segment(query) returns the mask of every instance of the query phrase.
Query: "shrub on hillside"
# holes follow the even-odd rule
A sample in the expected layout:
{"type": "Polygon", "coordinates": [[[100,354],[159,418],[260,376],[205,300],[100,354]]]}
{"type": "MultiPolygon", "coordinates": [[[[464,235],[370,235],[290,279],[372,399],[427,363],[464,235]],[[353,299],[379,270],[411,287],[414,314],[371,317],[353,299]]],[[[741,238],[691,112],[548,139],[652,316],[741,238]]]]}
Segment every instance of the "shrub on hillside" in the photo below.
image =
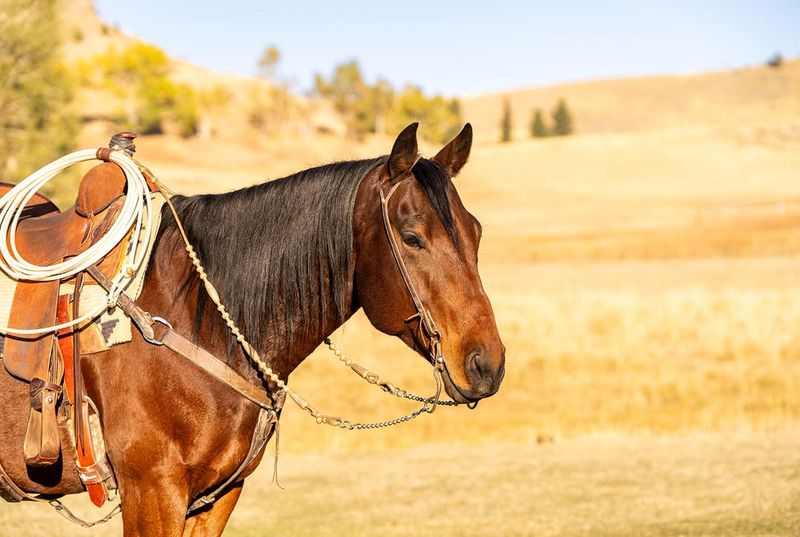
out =
{"type": "Polygon", "coordinates": [[[212,138],[214,131],[214,124],[213,119],[214,115],[222,111],[226,108],[231,97],[230,92],[223,85],[217,85],[210,88],[200,90],[196,92],[196,96],[197,110],[199,115],[197,127],[197,134],[199,138],[206,140],[212,138]]]}
{"type": "Polygon", "coordinates": [[[411,122],[418,121],[421,127],[420,134],[428,140],[439,143],[444,143],[454,136],[462,126],[461,111],[460,105],[456,99],[448,99],[440,95],[427,96],[421,87],[409,84],[398,94],[387,80],[379,78],[375,84],[370,84],[364,79],[359,66],[355,59],[337,65],[329,79],[317,73],[315,77],[315,91],[317,95],[330,99],[336,110],[344,117],[350,137],[358,139],[367,134],[385,134],[398,131],[411,122]]]}
{"type": "Polygon", "coordinates": [[[157,47],[137,42],[120,51],[110,46],[105,53],[98,55],[80,67],[79,71],[83,74],[85,83],[108,88],[119,96],[123,102],[122,118],[124,127],[142,134],[157,134],[164,131],[165,122],[173,122],[182,135],[188,136],[196,132],[199,119],[196,97],[192,88],[184,84],[176,84],[170,77],[171,68],[169,59],[165,53],[157,47]]]}
{"type": "Polygon", "coordinates": [[[257,64],[259,77],[268,84],[251,87],[250,93],[250,106],[248,112],[248,121],[251,126],[260,132],[267,134],[277,134],[283,132],[288,125],[290,119],[298,109],[296,100],[292,94],[289,83],[277,76],[278,69],[282,54],[278,47],[272,45],[265,48],[257,64]]]}
{"type": "Polygon", "coordinates": [[[535,109],[532,114],[530,129],[531,136],[534,138],[540,138],[544,137],[549,136],[549,131],[544,121],[543,115],[541,109],[535,109]]]}
{"type": "Polygon", "coordinates": [[[783,57],[778,51],[769,58],[767,62],[767,66],[774,68],[778,68],[782,66],[784,61],[783,57]]]}
{"type": "Polygon", "coordinates": [[[448,100],[438,95],[431,97],[426,96],[420,87],[409,84],[404,89],[396,98],[390,112],[390,131],[397,132],[407,125],[415,121],[420,123],[420,135],[433,142],[445,143],[454,137],[462,127],[460,105],[456,99],[448,100]]]}
{"type": "Polygon", "coordinates": [[[59,34],[55,0],[42,0],[35,2],[19,0],[0,0],[0,89],[0,181],[19,180],[38,168],[73,149],[79,126],[78,118],[70,111],[74,82],[59,60],[61,44],[57,38],[59,34]]]}

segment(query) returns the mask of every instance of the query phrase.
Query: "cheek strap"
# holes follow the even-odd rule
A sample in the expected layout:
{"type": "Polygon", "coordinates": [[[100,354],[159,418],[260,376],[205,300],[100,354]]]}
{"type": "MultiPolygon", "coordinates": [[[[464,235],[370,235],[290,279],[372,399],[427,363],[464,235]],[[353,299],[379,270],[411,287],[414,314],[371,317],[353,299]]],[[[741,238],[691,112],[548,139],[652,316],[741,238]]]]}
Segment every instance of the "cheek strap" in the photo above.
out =
{"type": "MultiPolygon", "coordinates": [[[[430,312],[424,305],[415,287],[403,258],[398,244],[393,232],[389,215],[388,204],[391,197],[396,191],[404,177],[400,177],[387,193],[381,186],[380,191],[381,212],[384,228],[391,251],[417,313],[404,320],[409,322],[415,319],[419,319],[419,329],[423,337],[422,341],[427,341],[426,346],[435,367],[440,368],[444,367],[444,360],[441,351],[441,334],[430,312]]],[[[410,169],[405,175],[411,175],[410,169]]]]}

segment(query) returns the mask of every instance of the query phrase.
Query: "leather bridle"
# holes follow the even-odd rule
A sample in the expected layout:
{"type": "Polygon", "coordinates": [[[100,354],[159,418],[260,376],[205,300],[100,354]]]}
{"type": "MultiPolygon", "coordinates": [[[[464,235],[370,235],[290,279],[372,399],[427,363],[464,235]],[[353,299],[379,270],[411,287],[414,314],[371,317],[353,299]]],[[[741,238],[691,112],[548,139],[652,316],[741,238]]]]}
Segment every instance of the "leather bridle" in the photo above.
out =
{"type": "MultiPolygon", "coordinates": [[[[459,404],[451,401],[440,402],[439,398],[443,385],[443,375],[449,376],[441,347],[442,335],[429,309],[424,304],[414,284],[401,253],[400,247],[394,235],[390,221],[388,205],[390,199],[405,178],[413,175],[412,169],[420,159],[419,155],[408,170],[393,180],[394,184],[388,191],[384,191],[383,186],[379,187],[382,221],[387,238],[392,254],[416,312],[405,320],[406,324],[417,319],[418,325],[416,340],[429,352],[427,358],[433,367],[437,388],[436,394],[433,398],[431,412],[437,404],[455,405],[459,404]]],[[[468,408],[473,409],[477,406],[478,400],[465,404],[468,408]]]]}
{"type": "Polygon", "coordinates": [[[429,354],[428,359],[441,374],[445,368],[444,358],[441,351],[441,333],[429,309],[426,308],[411,278],[407,267],[401,253],[400,248],[392,230],[388,207],[389,201],[400,185],[403,179],[409,176],[413,176],[412,170],[420,158],[419,155],[409,170],[395,179],[392,187],[386,193],[381,186],[379,190],[383,225],[392,254],[416,312],[405,320],[406,323],[418,320],[418,332],[423,338],[418,338],[429,354]]]}

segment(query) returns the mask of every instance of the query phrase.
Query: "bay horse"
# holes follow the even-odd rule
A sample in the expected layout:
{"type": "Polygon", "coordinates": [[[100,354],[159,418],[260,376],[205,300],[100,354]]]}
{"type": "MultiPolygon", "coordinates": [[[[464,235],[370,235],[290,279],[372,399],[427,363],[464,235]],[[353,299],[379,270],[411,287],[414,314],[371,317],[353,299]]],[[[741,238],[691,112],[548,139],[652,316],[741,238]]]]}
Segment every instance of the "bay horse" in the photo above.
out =
{"type": "MultiPolygon", "coordinates": [[[[476,269],[482,226],[464,207],[451,180],[467,162],[473,140],[470,124],[432,159],[419,158],[415,123],[400,132],[389,156],[329,164],[230,193],[172,198],[192,244],[235,322],[276,374],[284,379],[335,329],[361,307],[376,329],[399,338],[425,357],[428,352],[411,318],[415,310],[382,224],[382,191],[395,189],[387,205],[390,229],[418,295],[438,324],[445,366],[444,389],[453,400],[467,404],[496,393],[504,374],[504,353],[492,309],[476,269]]],[[[125,536],[220,536],[241,493],[244,480],[255,468],[264,451],[217,501],[187,518],[187,508],[192,500],[230,477],[246,457],[260,408],[165,347],[151,345],[135,333],[133,341],[81,360],[86,390],[99,409],[109,458],[119,487],[125,536]]],[[[269,391],[269,384],[259,376],[209,300],[183,248],[175,221],[165,208],[139,304],[144,310],[165,318],[252,383],[269,391]]],[[[21,454],[28,404],[27,385],[0,373],[0,407],[4,421],[0,437],[0,462],[17,485],[27,492],[59,496],[84,491],[69,450],[62,450],[62,462],[41,472],[26,468],[21,454]]],[[[70,445],[64,432],[61,446],[70,445]]]]}

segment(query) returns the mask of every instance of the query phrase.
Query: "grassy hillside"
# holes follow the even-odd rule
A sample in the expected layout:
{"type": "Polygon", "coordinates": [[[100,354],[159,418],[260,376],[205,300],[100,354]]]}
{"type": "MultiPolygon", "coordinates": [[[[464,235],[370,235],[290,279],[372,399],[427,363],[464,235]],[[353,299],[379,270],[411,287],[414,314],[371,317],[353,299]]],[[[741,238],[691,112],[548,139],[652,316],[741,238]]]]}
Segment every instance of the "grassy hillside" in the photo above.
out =
{"type": "MultiPolygon", "coordinates": [[[[514,442],[543,436],[578,435],[595,430],[653,431],[773,426],[794,422],[800,415],[794,372],[800,360],[800,311],[796,306],[800,292],[800,241],[796,232],[800,216],[800,137],[792,129],[777,137],[758,123],[740,123],[735,129],[723,124],[633,132],[581,134],[571,137],[498,144],[480,134],[469,163],[455,182],[466,205],[485,225],[480,267],[508,349],[508,377],[499,394],[472,413],[456,411],[378,435],[350,436],[316,427],[304,416],[287,411],[284,438],[297,449],[370,449],[382,446],[409,446],[456,435],[471,443],[503,438],[514,442]]],[[[147,137],[138,142],[140,159],[181,193],[224,191],[336,159],[372,156],[388,152],[392,140],[375,138],[358,145],[334,135],[301,138],[189,141],[167,136],[147,137]]],[[[318,351],[292,376],[293,385],[325,409],[365,419],[382,419],[407,410],[400,403],[383,399],[318,351]],[[346,388],[332,392],[326,388],[329,377],[346,388]]],[[[376,333],[361,316],[348,323],[334,338],[372,368],[419,391],[429,390],[425,363],[396,341],[376,333]]],[[[787,125],[798,122],[800,115],[789,105],[779,114],[787,125]]],[[[608,81],[619,88],[644,81],[608,81]]],[[[609,116],[625,116],[625,109],[607,110],[609,116]]],[[[432,155],[438,148],[423,146],[424,154],[432,155]]]]}
{"type": "Polygon", "coordinates": [[[515,128],[515,136],[520,139],[528,138],[532,109],[541,108],[547,115],[560,97],[566,99],[574,115],[577,131],[581,133],[606,133],[637,132],[703,126],[738,128],[760,125],[777,137],[797,137],[800,130],[800,60],[785,62],[779,69],[762,66],[690,75],[601,80],[515,90],[500,93],[464,97],[463,102],[465,116],[474,123],[480,139],[493,141],[499,139],[499,125],[503,98],[510,98],[515,128]]]}
{"type": "MultiPolygon", "coordinates": [[[[257,135],[249,124],[253,103],[269,93],[272,87],[269,82],[255,77],[239,76],[210,69],[175,58],[169,58],[169,78],[176,83],[188,85],[197,93],[220,91],[226,96],[208,115],[213,119],[213,139],[239,143],[257,135]]],[[[64,60],[77,73],[79,64],[90,62],[98,55],[113,49],[119,52],[138,41],[136,37],[125,33],[99,16],[92,0],[61,0],[60,5],[60,25],[64,47],[64,60]]],[[[82,85],[78,90],[74,107],[85,122],[83,139],[90,140],[92,145],[121,128],[112,121],[124,106],[125,96],[105,88],[82,85]]],[[[292,94],[286,106],[288,110],[279,134],[293,137],[310,136],[319,130],[337,133],[344,132],[342,122],[326,102],[310,102],[300,95],[292,94]]],[[[136,88],[132,87],[127,90],[133,93],[136,88]]]]}

